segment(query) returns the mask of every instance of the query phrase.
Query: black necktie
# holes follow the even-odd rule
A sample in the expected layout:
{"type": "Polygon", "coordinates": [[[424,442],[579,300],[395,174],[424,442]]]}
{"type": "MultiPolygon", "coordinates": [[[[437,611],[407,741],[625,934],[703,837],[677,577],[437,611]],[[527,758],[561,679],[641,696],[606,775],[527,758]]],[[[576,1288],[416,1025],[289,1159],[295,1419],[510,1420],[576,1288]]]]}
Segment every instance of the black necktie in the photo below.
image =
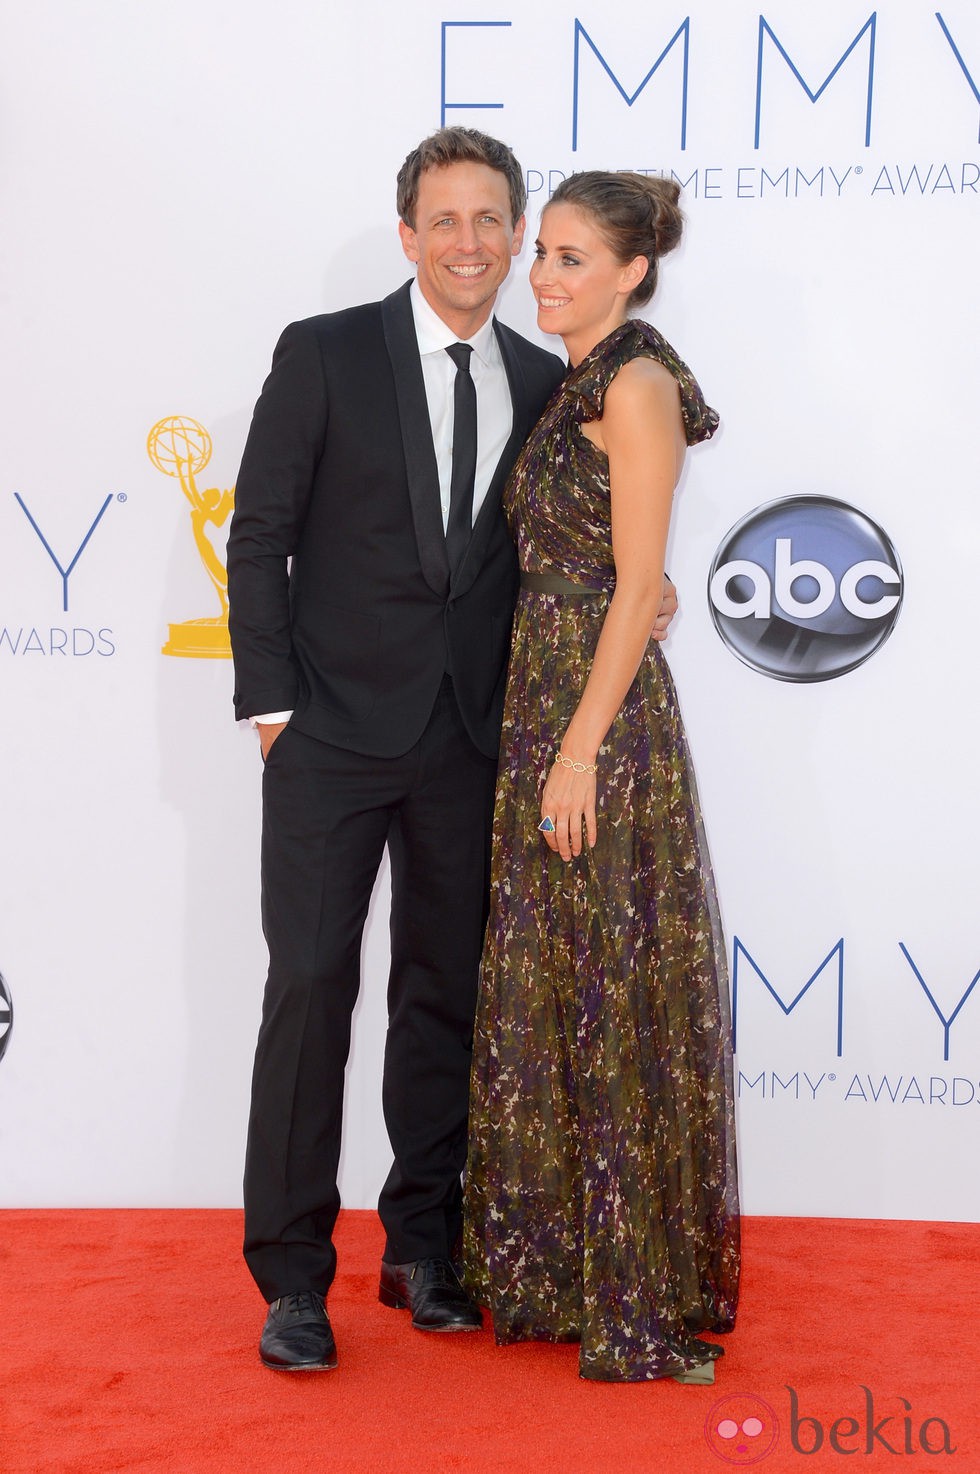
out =
{"type": "Polygon", "coordinates": [[[456,342],[445,350],[456,366],[454,389],[454,413],[449,513],[446,534],[447,553],[451,572],[455,572],[461,561],[472,531],[473,495],[477,456],[477,408],[476,391],[469,367],[472,345],[456,342]]]}

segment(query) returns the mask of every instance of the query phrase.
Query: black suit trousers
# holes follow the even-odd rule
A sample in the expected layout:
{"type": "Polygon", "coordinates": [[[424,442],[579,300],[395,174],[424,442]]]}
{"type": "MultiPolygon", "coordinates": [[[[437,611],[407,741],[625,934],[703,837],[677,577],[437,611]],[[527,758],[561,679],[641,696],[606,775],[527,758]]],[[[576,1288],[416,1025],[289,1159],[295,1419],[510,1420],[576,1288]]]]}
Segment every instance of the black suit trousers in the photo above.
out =
{"type": "Polygon", "coordinates": [[[465,1164],[468,1087],[479,960],[486,917],[490,825],[496,764],[478,751],[467,735],[447,676],[421,739],[401,758],[374,758],[332,746],[287,726],[269,753],[263,776],[262,894],[270,963],[255,1061],[245,1175],[245,1257],[266,1299],[311,1288],[326,1294],[337,1267],[332,1235],[340,1203],[337,1180],[351,1017],[359,989],[362,930],[386,843],[391,863],[391,959],[383,1090],[384,1116],[395,1160],[378,1202],[391,1263],[452,1255],[461,1226],[460,1175],[465,1164]]]}

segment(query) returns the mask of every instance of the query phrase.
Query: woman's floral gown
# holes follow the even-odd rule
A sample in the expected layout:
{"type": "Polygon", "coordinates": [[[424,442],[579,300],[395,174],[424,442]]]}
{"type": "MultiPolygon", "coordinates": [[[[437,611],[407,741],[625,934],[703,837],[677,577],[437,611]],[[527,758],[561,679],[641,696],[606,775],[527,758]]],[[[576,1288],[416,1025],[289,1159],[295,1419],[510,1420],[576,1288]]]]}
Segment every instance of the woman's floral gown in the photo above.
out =
{"type": "Polygon", "coordinates": [[[672,679],[659,643],[651,642],[598,757],[598,844],[568,864],[550,851],[538,832],[541,787],[588,676],[614,577],[607,461],[579,427],[602,416],[604,392],[621,366],[636,356],[654,357],[677,378],[689,444],[710,437],[719,422],[687,368],[653,327],[630,319],[597,346],[557,390],[516,465],[503,499],[524,571],[559,575],[595,592],[592,597],[521,590],[516,612],[494,819],[491,907],[474,1044],[464,1255],[468,1285],[491,1312],[497,1340],[580,1341],[580,1375],[594,1379],[643,1380],[675,1375],[721,1353],[696,1333],[729,1330],[734,1323],[739,1275],[739,1239],[728,994],[724,946],[694,779],[672,679]]]}

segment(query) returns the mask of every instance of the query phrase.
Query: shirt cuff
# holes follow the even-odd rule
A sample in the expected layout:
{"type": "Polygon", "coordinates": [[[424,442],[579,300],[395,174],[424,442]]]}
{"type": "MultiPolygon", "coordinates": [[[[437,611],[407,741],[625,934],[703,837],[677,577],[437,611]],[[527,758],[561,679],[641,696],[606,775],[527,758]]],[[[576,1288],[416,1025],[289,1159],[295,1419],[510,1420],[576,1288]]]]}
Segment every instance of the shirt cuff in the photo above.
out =
{"type": "Polygon", "coordinates": [[[250,726],[254,728],[259,725],[284,723],[288,723],[294,711],[284,711],[255,715],[248,718],[250,726]]]}

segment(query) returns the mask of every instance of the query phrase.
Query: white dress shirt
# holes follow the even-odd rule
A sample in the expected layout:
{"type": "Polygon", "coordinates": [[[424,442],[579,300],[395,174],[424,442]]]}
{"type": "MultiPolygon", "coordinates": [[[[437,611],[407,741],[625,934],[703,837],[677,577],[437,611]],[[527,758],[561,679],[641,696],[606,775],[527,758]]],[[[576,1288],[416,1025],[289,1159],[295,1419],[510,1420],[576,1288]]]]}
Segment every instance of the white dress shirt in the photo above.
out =
{"type": "MultiPolygon", "coordinates": [[[[477,517],[513,425],[513,407],[506,373],[491,316],[471,338],[459,339],[423,297],[416,280],[411,284],[410,295],[438,471],[443,527],[445,531],[449,517],[456,366],[444,349],[459,341],[472,345],[470,368],[477,396],[477,457],[473,501],[473,522],[477,517]]],[[[286,711],[250,717],[250,725],[286,723],[293,713],[286,711]]]]}
{"type": "Polygon", "coordinates": [[[477,395],[477,457],[473,501],[473,522],[477,517],[513,425],[513,408],[506,374],[491,316],[471,338],[459,339],[427,302],[414,281],[410,293],[433,440],[439,472],[440,497],[444,531],[447,527],[449,514],[456,365],[444,349],[459,341],[472,346],[470,369],[477,395]]]}

